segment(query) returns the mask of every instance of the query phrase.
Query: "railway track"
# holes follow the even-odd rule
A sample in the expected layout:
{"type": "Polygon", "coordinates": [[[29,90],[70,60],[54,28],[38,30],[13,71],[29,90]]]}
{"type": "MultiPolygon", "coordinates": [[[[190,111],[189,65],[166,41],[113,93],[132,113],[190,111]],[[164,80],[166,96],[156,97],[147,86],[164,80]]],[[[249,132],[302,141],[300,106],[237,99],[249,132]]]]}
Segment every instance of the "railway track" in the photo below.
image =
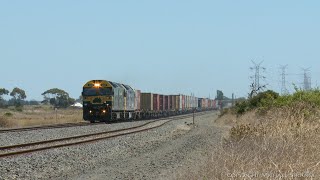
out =
{"type": "Polygon", "coordinates": [[[8,129],[4,129],[0,130],[0,134],[2,133],[17,132],[30,131],[35,130],[52,129],[61,128],[72,127],[89,126],[101,124],[102,123],[95,123],[93,124],[85,122],[82,122],[78,123],[70,123],[60,124],[52,125],[40,126],[32,127],[22,128],[8,129]]]}
{"type": "Polygon", "coordinates": [[[31,131],[35,130],[52,129],[62,128],[73,127],[90,126],[98,125],[100,124],[104,124],[104,122],[89,123],[87,122],[82,122],[78,123],[69,123],[61,124],[49,125],[41,126],[29,127],[23,128],[5,129],[0,129],[0,134],[3,133],[18,132],[31,131]]]}
{"type": "MultiPolygon", "coordinates": [[[[70,137],[37,142],[7,146],[0,147],[0,158],[8,157],[46,150],[50,149],[54,149],[62,147],[66,147],[76,145],[88,143],[117,137],[132,134],[150,130],[160,127],[172,121],[177,120],[189,118],[194,115],[185,115],[167,118],[168,119],[163,119],[151,121],[138,126],[122,129],[110,131],[88,134],[77,136],[70,137]]],[[[195,116],[199,116],[207,114],[205,111],[201,113],[196,113],[195,116]]]]}

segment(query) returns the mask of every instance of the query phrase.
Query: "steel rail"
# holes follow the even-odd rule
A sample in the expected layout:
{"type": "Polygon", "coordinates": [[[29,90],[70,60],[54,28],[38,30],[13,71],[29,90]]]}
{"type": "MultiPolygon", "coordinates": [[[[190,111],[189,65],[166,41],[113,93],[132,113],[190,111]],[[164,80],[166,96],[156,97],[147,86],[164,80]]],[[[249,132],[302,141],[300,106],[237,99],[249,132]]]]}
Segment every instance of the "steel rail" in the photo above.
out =
{"type": "Polygon", "coordinates": [[[50,125],[38,126],[22,128],[6,129],[2,129],[1,128],[0,133],[19,132],[35,130],[50,129],[62,128],[71,127],[75,127],[88,126],[102,124],[100,123],[91,124],[89,123],[82,122],[78,123],[70,123],[62,124],[50,125]]]}
{"type": "MultiPolygon", "coordinates": [[[[160,120],[155,120],[138,126],[127,128],[109,131],[97,133],[88,134],[84,135],[70,137],[37,142],[7,146],[0,147],[0,150],[6,150],[19,148],[36,146],[39,145],[47,144],[55,142],[61,142],[70,140],[75,139],[87,138],[88,137],[114,133],[136,129],[143,127],[155,122],[166,120],[168,120],[159,125],[144,129],[121,133],[119,134],[102,137],[79,141],[61,144],[49,146],[40,147],[38,148],[25,150],[9,152],[1,154],[0,153],[0,158],[23,154],[40,151],[51,149],[55,149],[57,148],[70,146],[88,143],[91,142],[95,142],[101,140],[127,135],[141,132],[146,131],[160,127],[167,123],[175,120],[179,120],[189,118],[193,116],[191,115],[181,115],[183,116],[178,116],[164,119],[160,120]]],[[[206,114],[208,113],[202,112],[201,113],[197,113],[197,116],[201,116],[206,114]]]]}

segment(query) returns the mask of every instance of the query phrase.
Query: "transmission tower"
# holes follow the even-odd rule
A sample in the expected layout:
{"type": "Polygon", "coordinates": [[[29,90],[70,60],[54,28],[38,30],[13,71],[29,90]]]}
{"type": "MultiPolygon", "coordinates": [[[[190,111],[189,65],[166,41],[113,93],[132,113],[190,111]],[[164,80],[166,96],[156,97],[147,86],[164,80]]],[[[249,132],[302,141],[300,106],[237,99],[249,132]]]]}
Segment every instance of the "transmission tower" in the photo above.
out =
{"type": "Polygon", "coordinates": [[[304,73],[303,74],[303,86],[305,91],[307,91],[311,90],[311,77],[309,76],[310,68],[304,69],[303,67],[302,69],[304,73]]]}
{"type": "Polygon", "coordinates": [[[266,69],[266,68],[261,66],[263,62],[262,60],[260,63],[255,63],[257,62],[252,61],[253,65],[254,66],[249,68],[254,71],[254,75],[249,77],[253,80],[253,82],[250,86],[251,88],[251,92],[250,96],[256,95],[258,93],[266,87],[266,85],[262,85],[260,84],[260,80],[263,79],[263,81],[266,77],[262,75],[261,76],[262,70],[265,71],[266,69]]]}
{"type": "Polygon", "coordinates": [[[283,95],[288,94],[288,91],[286,87],[286,77],[287,73],[286,75],[286,70],[288,66],[289,65],[284,65],[286,66],[280,66],[281,72],[282,70],[281,77],[282,77],[281,84],[281,94],[283,95]]]}

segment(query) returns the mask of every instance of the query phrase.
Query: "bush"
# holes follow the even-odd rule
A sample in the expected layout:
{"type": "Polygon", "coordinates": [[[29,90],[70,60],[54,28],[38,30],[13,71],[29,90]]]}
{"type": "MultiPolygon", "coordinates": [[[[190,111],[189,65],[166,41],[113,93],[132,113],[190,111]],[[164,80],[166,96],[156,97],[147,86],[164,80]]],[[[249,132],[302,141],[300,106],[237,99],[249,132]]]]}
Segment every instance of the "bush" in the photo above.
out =
{"type": "Polygon", "coordinates": [[[255,132],[257,132],[257,129],[249,124],[242,124],[231,128],[230,132],[230,136],[231,140],[239,141],[240,140],[246,137],[250,136],[254,136],[255,132]]]}
{"type": "Polygon", "coordinates": [[[15,110],[19,112],[22,112],[23,110],[22,106],[17,106],[19,107],[15,107],[15,110]]]}
{"type": "Polygon", "coordinates": [[[275,107],[291,107],[295,105],[296,104],[302,103],[315,107],[320,107],[320,92],[319,88],[314,90],[308,91],[297,90],[294,94],[290,95],[279,96],[279,94],[275,92],[270,90],[263,92],[262,92],[255,96],[245,101],[239,102],[237,102],[235,108],[234,106],[233,110],[237,115],[241,115],[248,111],[256,109],[262,114],[265,114],[270,108],[275,107]]]}
{"type": "Polygon", "coordinates": [[[250,104],[246,101],[242,101],[244,102],[237,102],[235,108],[235,110],[236,114],[240,115],[243,114],[249,110],[249,105],[247,104],[250,104]]]}
{"type": "Polygon", "coordinates": [[[264,109],[264,108],[268,109],[274,105],[276,101],[279,97],[279,94],[271,90],[267,90],[269,91],[262,92],[255,96],[245,101],[239,102],[236,103],[235,110],[236,114],[240,115],[243,114],[248,111],[253,109],[260,108],[264,109]]]}
{"type": "Polygon", "coordinates": [[[9,117],[13,116],[13,114],[9,112],[6,112],[4,115],[4,116],[9,117]]]}

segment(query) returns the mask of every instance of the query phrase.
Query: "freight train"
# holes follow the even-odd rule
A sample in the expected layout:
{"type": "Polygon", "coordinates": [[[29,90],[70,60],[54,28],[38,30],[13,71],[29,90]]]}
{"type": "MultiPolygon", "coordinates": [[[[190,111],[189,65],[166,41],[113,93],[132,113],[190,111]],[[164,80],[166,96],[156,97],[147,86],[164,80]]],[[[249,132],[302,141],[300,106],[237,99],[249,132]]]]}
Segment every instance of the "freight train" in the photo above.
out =
{"type": "Polygon", "coordinates": [[[143,93],[139,90],[134,90],[131,86],[106,80],[91,80],[84,85],[82,93],[83,101],[83,120],[92,122],[99,121],[109,122],[118,120],[133,119],[143,119],[163,117],[189,113],[195,111],[200,111],[213,110],[217,108],[217,104],[215,100],[204,98],[200,98],[180,94],[176,95],[165,95],[153,93],[143,93]]]}

